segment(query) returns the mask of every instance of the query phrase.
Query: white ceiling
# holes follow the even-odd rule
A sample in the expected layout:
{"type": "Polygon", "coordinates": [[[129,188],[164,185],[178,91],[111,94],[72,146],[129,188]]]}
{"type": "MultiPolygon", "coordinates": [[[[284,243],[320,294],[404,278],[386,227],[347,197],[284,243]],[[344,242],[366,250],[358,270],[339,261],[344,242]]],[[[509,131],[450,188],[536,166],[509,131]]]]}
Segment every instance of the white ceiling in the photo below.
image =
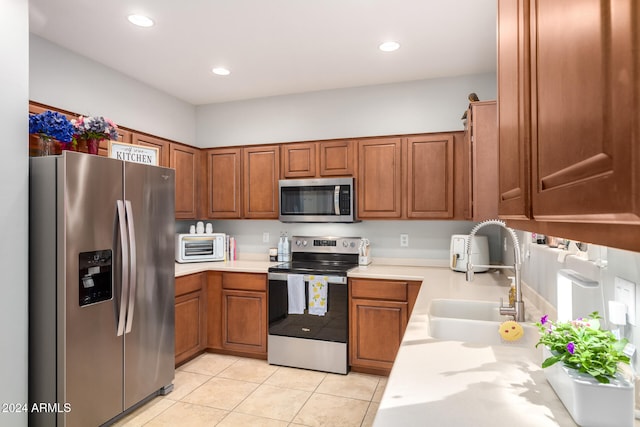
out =
{"type": "Polygon", "coordinates": [[[79,54],[97,61],[194,105],[349,87],[372,85],[496,71],[496,0],[108,0],[29,0],[31,32],[79,54]],[[125,19],[131,13],[145,13],[157,23],[153,28],[137,28],[125,19]],[[389,39],[401,42],[400,50],[385,54],[377,49],[378,44],[389,39]],[[216,66],[228,67],[233,74],[223,77],[214,75],[210,70],[216,66]]]}

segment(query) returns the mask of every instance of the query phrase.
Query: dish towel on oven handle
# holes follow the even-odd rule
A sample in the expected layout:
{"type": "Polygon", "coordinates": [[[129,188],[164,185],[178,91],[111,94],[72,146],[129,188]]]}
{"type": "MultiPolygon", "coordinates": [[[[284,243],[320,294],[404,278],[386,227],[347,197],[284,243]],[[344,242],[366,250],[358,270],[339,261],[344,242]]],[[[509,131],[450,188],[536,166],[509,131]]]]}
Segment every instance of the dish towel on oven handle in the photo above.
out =
{"type": "Polygon", "coordinates": [[[304,314],[305,304],[304,276],[299,274],[290,274],[287,276],[288,308],[288,314],[304,314]]]}
{"type": "Polygon", "coordinates": [[[328,276],[311,275],[309,278],[309,296],[308,313],[313,315],[324,316],[327,311],[328,276]]]}

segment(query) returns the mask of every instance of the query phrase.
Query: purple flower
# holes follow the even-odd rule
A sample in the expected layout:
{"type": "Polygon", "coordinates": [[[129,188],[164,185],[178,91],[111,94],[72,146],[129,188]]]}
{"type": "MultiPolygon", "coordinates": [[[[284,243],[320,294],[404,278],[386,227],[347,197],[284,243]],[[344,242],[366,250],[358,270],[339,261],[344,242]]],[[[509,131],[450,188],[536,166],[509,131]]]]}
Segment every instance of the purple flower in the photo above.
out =
{"type": "Polygon", "coordinates": [[[574,354],[575,348],[575,344],[573,342],[569,342],[566,347],[567,347],[567,351],[571,354],[574,354]]]}
{"type": "Polygon", "coordinates": [[[540,323],[543,325],[547,323],[548,319],[548,315],[544,315],[540,320],[540,323]]]}

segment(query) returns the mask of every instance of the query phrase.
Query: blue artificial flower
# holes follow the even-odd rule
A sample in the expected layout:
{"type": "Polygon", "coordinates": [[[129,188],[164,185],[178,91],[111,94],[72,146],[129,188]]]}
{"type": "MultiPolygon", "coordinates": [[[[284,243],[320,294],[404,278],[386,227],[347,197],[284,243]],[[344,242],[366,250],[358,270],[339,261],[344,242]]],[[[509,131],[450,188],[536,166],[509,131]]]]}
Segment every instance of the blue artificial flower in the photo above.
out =
{"type": "Polygon", "coordinates": [[[74,132],[73,126],[66,116],[60,113],[48,110],[39,114],[29,116],[29,133],[42,135],[50,137],[64,143],[71,142],[74,132]]]}

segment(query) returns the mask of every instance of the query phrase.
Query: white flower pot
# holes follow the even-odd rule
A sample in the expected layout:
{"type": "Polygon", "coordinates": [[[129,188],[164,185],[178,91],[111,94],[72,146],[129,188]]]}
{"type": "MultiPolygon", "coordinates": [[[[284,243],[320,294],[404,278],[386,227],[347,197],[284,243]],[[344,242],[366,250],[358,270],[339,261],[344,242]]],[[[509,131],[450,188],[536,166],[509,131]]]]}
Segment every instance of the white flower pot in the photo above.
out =
{"type": "MultiPolygon", "coordinates": [[[[634,385],[619,375],[608,384],[599,383],[596,379],[590,376],[565,367],[561,361],[544,369],[545,376],[572,417],[577,424],[584,427],[634,427],[634,385]]],[[[543,348],[543,360],[551,356],[551,352],[547,348],[543,348]]]]}

